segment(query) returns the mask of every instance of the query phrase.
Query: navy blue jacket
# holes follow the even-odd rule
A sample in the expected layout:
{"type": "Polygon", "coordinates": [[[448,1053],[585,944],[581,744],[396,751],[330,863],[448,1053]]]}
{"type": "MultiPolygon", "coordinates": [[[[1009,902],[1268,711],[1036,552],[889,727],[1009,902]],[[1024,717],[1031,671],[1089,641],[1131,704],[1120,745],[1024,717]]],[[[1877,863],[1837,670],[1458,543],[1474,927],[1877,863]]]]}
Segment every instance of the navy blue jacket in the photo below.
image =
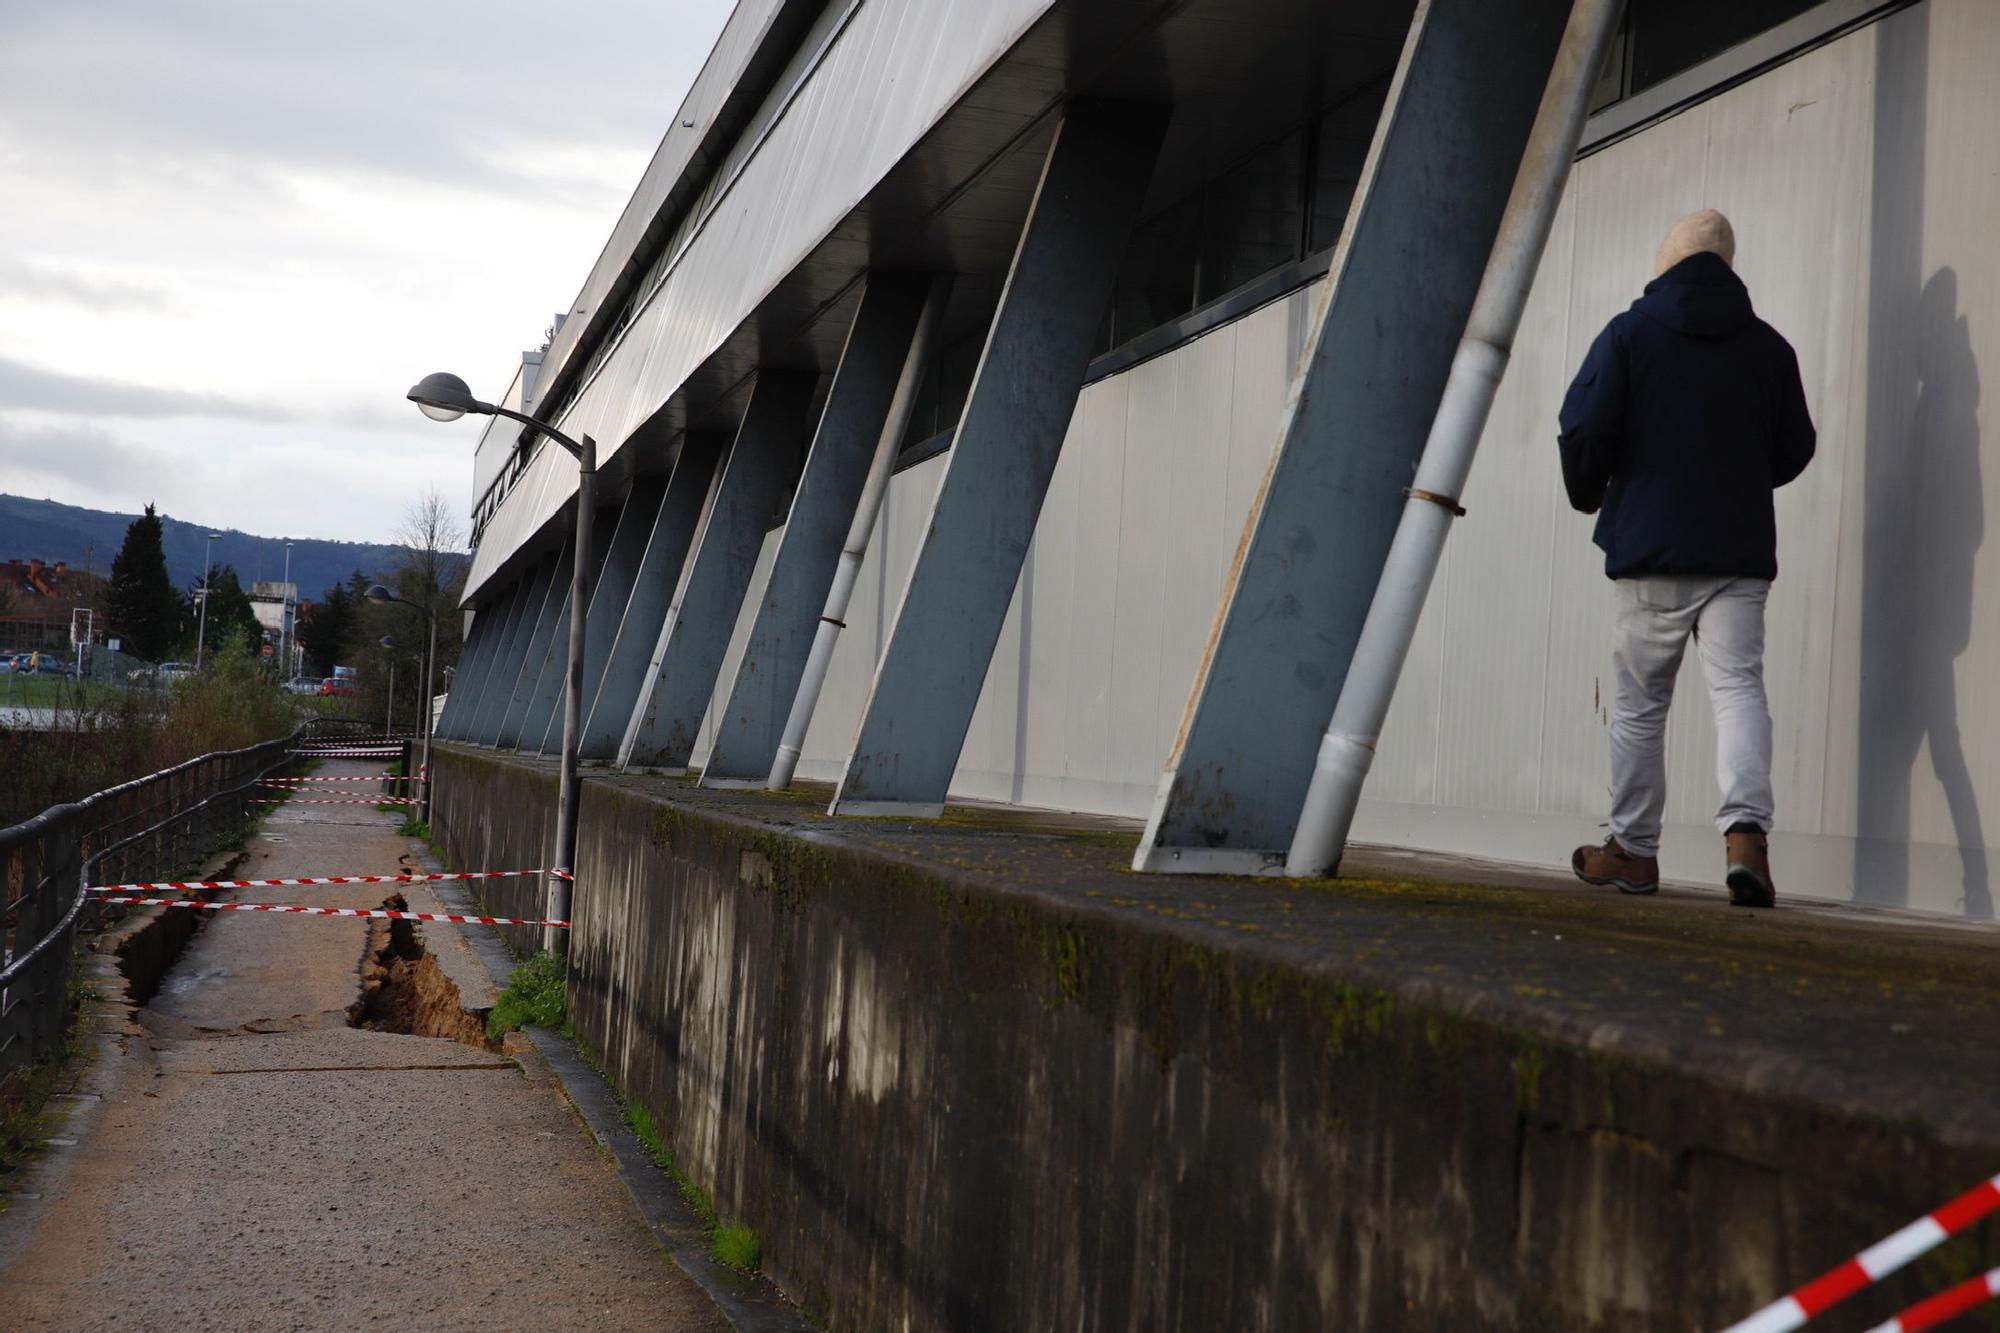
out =
{"type": "Polygon", "coordinates": [[[1581,512],[1599,514],[1594,540],[1606,553],[1606,573],[1613,579],[1649,575],[1690,575],[1771,578],[1776,575],[1776,539],[1772,492],[1800,474],[1813,457],[1816,441],[1793,349],[1781,335],[1755,315],[1745,285],[1718,255],[1698,252],[1647,285],[1644,296],[1610,322],[1593,344],[1561,408],[1559,444],[1568,499],[1581,512]]]}

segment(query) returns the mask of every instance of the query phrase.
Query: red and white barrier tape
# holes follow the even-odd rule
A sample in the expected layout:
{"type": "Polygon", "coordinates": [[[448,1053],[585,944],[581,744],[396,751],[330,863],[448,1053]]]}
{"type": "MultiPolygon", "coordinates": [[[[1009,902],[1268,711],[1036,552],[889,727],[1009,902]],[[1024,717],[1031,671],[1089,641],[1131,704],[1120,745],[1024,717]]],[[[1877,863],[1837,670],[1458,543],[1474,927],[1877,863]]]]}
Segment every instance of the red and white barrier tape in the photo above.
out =
{"type": "Polygon", "coordinates": [[[92,893],[149,893],[165,891],[183,892],[222,888],[246,888],[453,881],[542,875],[550,872],[539,868],[520,870],[381,875],[312,877],[240,880],[149,882],[137,882],[89,887],[86,891],[92,893]]]}
{"type": "Polygon", "coordinates": [[[2000,1175],[1996,1175],[1806,1284],[1780,1300],[1727,1329],[1723,1333],[1788,1333],[1939,1245],[2000,1208],[2000,1175]]]}
{"type": "Polygon", "coordinates": [[[1970,1279],[1911,1307],[1892,1319],[1874,1327],[1868,1333],[1922,1333],[2000,1296],[2000,1267],[1981,1276],[1970,1279]]]}
{"type": "Polygon", "coordinates": [[[405,775],[335,775],[289,778],[268,778],[258,780],[259,785],[278,786],[299,786],[326,783],[385,782],[403,782],[412,780],[405,775]]]}
{"type": "Polygon", "coordinates": [[[520,919],[444,913],[427,913],[386,909],[344,908],[280,904],[260,904],[138,897],[113,897],[99,900],[108,904],[157,906],[175,908],[378,919],[407,920],[467,924],[569,928],[568,921],[520,919]]]}
{"type": "Polygon", "coordinates": [[[403,805],[422,805],[421,797],[385,796],[362,798],[246,797],[249,803],[274,803],[281,802],[291,805],[382,805],[386,804],[403,805]]]}
{"type": "Polygon", "coordinates": [[[337,759],[342,755],[402,755],[402,747],[398,745],[344,745],[320,751],[285,751],[290,755],[307,755],[316,759],[326,759],[330,754],[337,759]]]}

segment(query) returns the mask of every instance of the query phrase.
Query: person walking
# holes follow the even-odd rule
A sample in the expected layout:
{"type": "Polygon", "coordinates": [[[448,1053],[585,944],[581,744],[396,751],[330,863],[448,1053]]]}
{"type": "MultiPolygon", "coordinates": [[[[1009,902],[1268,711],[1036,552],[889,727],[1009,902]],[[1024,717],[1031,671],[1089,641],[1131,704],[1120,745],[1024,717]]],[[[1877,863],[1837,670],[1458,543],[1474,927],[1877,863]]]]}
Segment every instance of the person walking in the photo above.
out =
{"type": "Polygon", "coordinates": [[[1772,729],[1763,676],[1765,606],[1777,568],[1773,491],[1798,477],[1814,456],[1816,437],[1791,344],[1754,313],[1748,290],[1734,271],[1735,237],[1728,219],[1713,209],[1687,215],[1672,226],[1655,259],[1655,278],[1630,309],[1611,320],[1592,345],[1561,407],[1559,445],[1567,497],[1578,511],[1598,514],[1594,535],[1615,588],[1614,699],[1610,731],[1610,835],[1602,845],[1576,848],[1571,865],[1584,882],[1642,895],[1658,889],[1658,851],[1666,793],[1665,730],[1677,675],[1690,637],[1697,645],[1715,717],[1726,882],[1734,905],[1769,908],[1776,900],[1766,837],[1773,823],[1772,729]]]}

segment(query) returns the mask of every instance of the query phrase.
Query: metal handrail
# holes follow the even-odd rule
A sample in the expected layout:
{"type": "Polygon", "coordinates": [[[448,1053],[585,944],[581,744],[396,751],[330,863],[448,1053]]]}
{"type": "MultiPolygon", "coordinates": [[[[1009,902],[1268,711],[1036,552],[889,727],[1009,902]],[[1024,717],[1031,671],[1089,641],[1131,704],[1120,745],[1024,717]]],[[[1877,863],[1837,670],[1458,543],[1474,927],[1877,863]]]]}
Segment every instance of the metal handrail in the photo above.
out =
{"type": "MultiPolygon", "coordinates": [[[[111,856],[139,857],[158,874],[188,859],[177,832],[192,821],[215,822],[220,811],[272,773],[300,762],[291,751],[305,737],[339,732],[338,720],[315,718],[283,737],[234,750],[213,752],[48,809],[16,825],[0,829],[0,930],[30,937],[0,956],[0,1072],[34,1059],[57,1043],[66,1018],[65,988],[70,944],[90,896],[85,891],[94,867],[111,856]],[[8,901],[8,882],[18,868],[20,895],[8,901]],[[65,902],[61,885],[72,878],[75,886],[65,902]],[[151,840],[151,856],[140,849],[151,840]]],[[[206,842],[211,845],[226,826],[216,821],[206,842]]]]}

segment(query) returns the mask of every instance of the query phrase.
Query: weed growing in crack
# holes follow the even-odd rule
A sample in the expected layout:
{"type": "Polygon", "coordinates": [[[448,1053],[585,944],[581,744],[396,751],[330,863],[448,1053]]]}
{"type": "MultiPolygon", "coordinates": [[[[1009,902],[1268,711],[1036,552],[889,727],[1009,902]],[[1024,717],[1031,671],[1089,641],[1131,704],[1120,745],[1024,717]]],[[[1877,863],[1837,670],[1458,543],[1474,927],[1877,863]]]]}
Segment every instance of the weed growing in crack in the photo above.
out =
{"type": "Polygon", "coordinates": [[[622,1103],[623,1117],[639,1139],[650,1160],[673,1180],[683,1199],[700,1220],[708,1236],[711,1256],[724,1265],[745,1273],[755,1273],[761,1265],[761,1243],[753,1230],[744,1226],[722,1226],[706,1193],[679,1169],[674,1156],[660,1132],[650,1111],[643,1106],[628,1101],[622,1103]]]}
{"type": "Polygon", "coordinates": [[[542,951],[516,969],[488,1016],[487,1031],[490,1040],[499,1041],[510,1031],[529,1025],[560,1029],[564,1026],[566,1007],[566,967],[564,961],[542,951]]]}

